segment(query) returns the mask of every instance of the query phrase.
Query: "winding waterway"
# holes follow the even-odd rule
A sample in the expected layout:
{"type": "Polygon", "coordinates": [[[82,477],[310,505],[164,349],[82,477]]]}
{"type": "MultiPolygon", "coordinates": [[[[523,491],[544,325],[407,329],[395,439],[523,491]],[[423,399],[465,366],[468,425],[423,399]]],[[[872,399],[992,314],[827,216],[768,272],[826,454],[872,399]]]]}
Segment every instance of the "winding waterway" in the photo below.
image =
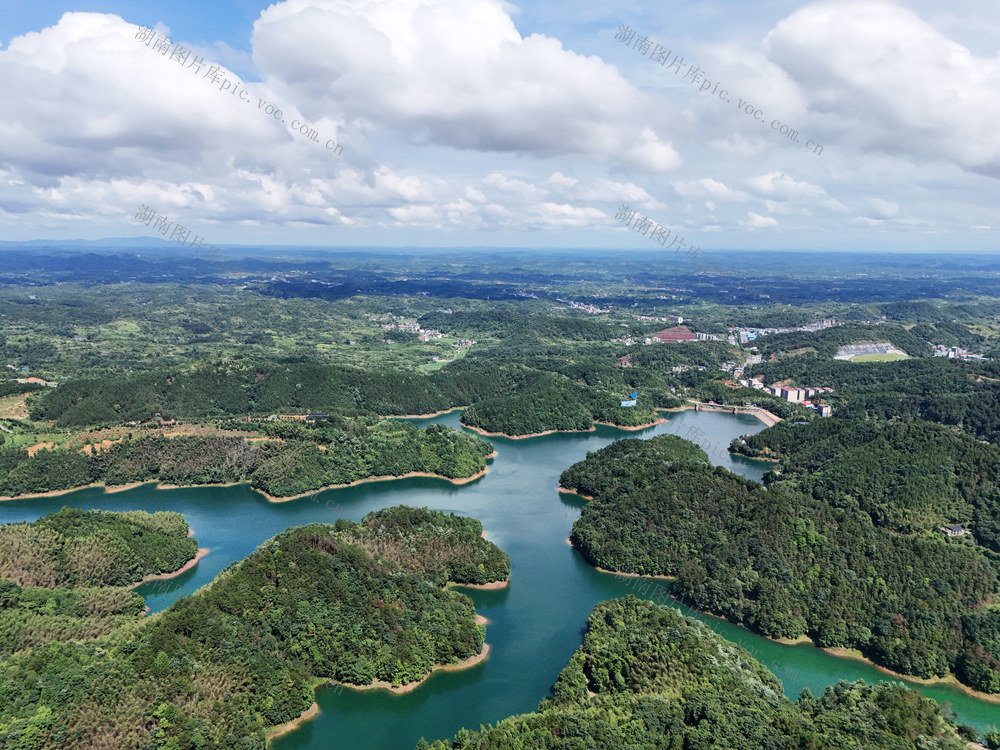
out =
{"type": "MultiPolygon", "coordinates": [[[[487,661],[463,672],[438,672],[412,693],[319,691],[320,716],[272,743],[273,750],[320,750],[345,746],[378,750],[411,750],[419,738],[450,738],[462,725],[472,728],[536,708],[580,642],[587,615],[599,601],[635,592],[635,583],[596,571],[566,541],[583,499],[556,491],[561,470],[616,439],[675,433],[701,444],[715,463],[759,481],[768,465],[724,453],[731,438],[764,428],[757,419],[744,415],[691,411],[671,414],[667,423],[635,433],[602,427],[591,433],[555,434],[527,440],[492,439],[498,452],[486,477],[462,487],[427,477],[358,485],[284,503],[271,503],[245,486],[155,490],[151,484],[116,494],[90,488],[59,497],[0,502],[0,522],[33,520],[66,504],[85,509],[175,511],[185,514],[201,546],[212,550],[196,567],[174,580],[149,583],[140,588],[154,612],[202,586],[231,563],[248,555],[258,544],[289,527],[316,521],[332,522],[341,517],[356,521],[369,511],[393,505],[425,506],[480,518],[490,540],[508,552],[512,561],[511,584],[506,590],[465,590],[488,620],[487,641],[493,649],[487,661]]],[[[877,681],[890,678],[864,662],[835,657],[808,644],[786,646],[754,635],[740,627],[681,608],[748,649],[783,681],[786,694],[793,699],[807,686],[815,695],[839,679],[877,681]]],[[[926,696],[951,705],[961,722],[983,729],[1000,725],[1000,705],[980,701],[950,686],[919,687],[926,696]]],[[[440,423],[460,428],[458,412],[415,423],[440,423]]],[[[662,594],[645,596],[664,602],[662,594]]]]}

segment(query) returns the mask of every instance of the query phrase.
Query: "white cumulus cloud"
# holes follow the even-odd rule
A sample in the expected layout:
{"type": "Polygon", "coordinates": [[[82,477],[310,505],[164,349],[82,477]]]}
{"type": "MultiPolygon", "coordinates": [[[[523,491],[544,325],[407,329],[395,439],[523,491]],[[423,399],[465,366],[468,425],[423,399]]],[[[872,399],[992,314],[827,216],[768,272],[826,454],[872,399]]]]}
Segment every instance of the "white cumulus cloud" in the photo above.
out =
{"type": "Polygon", "coordinates": [[[756,228],[764,228],[777,226],[778,222],[774,218],[762,216],[753,212],[748,212],[749,221],[745,222],[746,225],[756,228]]]}
{"type": "Polygon", "coordinates": [[[681,160],[667,138],[639,113],[650,102],[613,67],[594,56],[584,56],[565,49],[558,39],[538,34],[522,37],[500,0],[287,0],[265,9],[253,28],[254,59],[268,83],[285,90],[314,117],[338,112],[345,118],[362,117],[417,143],[428,142],[460,149],[528,154],[540,157],[575,154],[622,162],[630,168],[659,173],[676,167],[681,160]]]}
{"type": "Polygon", "coordinates": [[[923,161],[938,159],[953,161],[968,170],[1000,178],[1000,54],[978,58],[965,47],[944,35],[907,7],[882,0],[827,0],[805,6],[778,23],[765,39],[768,56],[794,78],[811,109],[850,125],[841,137],[865,149],[907,155],[923,161]]]}

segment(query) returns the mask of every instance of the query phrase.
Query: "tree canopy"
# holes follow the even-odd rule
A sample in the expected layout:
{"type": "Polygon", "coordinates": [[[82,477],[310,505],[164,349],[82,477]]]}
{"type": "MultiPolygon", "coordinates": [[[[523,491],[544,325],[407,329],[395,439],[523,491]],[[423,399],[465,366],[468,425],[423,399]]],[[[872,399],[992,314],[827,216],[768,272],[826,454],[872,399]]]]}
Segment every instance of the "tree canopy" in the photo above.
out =
{"type": "MultiPolygon", "coordinates": [[[[433,750],[486,750],[494,748],[520,748],[524,750],[587,750],[591,748],[625,748],[671,750],[794,748],[805,750],[958,750],[966,744],[935,704],[899,684],[837,683],[816,699],[806,691],[795,704],[784,697],[777,679],[741,648],[724,640],[703,624],[676,611],[631,597],[599,603],[589,618],[583,642],[557,680],[552,698],[542,701],[537,712],[514,717],[471,731],[463,728],[451,742],[434,741],[433,750]]],[[[423,740],[417,750],[429,747],[423,740]]]]}

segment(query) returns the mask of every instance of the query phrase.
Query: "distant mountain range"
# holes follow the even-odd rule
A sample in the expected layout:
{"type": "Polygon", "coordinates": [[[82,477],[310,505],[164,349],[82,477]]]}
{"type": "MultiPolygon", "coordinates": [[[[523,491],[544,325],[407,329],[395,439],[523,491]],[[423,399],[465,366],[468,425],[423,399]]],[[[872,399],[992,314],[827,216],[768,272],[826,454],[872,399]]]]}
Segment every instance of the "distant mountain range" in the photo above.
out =
{"type": "Polygon", "coordinates": [[[107,238],[96,240],[73,239],[69,240],[56,240],[0,241],[0,247],[19,248],[37,247],[42,248],[84,248],[88,249],[107,248],[122,248],[135,249],[175,247],[181,247],[176,243],[161,239],[143,236],[128,238],[107,238]]]}

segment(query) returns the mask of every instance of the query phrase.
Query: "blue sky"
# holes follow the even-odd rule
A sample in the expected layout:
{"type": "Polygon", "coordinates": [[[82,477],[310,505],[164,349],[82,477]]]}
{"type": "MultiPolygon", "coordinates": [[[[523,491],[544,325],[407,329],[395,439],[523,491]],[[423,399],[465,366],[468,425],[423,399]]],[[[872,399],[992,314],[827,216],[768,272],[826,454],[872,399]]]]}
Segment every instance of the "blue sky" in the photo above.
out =
{"type": "Polygon", "coordinates": [[[152,229],[132,219],[143,203],[210,243],[648,248],[649,240],[615,223],[614,214],[623,202],[704,249],[997,251],[1000,197],[1000,4],[884,0],[633,2],[612,7],[597,1],[511,3],[498,0],[284,0],[280,2],[0,2],[0,79],[6,82],[0,121],[0,240],[152,236],[152,229]],[[134,38],[142,24],[201,58],[202,70],[169,59],[134,38]],[[674,71],[650,58],[658,51],[683,58],[674,71]]]}

